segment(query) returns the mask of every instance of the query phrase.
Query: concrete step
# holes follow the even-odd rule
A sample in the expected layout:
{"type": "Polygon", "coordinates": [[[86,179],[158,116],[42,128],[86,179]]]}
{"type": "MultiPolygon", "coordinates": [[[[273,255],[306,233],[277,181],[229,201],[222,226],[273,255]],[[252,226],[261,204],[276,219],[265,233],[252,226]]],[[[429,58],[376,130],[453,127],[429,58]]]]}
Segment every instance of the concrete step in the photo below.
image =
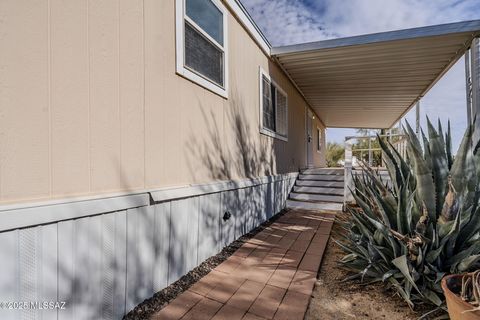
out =
{"type": "Polygon", "coordinates": [[[301,193],[317,194],[332,195],[336,195],[343,196],[344,194],[344,189],[342,188],[337,188],[319,187],[299,186],[294,186],[294,192],[301,193]]]}
{"type": "Polygon", "coordinates": [[[310,210],[319,211],[341,211],[342,209],[342,204],[334,203],[316,203],[299,201],[291,200],[287,200],[286,207],[292,209],[310,210]]]}
{"type": "Polygon", "coordinates": [[[312,194],[301,193],[291,192],[290,195],[290,199],[294,200],[305,201],[310,201],[329,202],[334,202],[343,203],[343,196],[328,195],[312,194]]]}
{"type": "Polygon", "coordinates": [[[343,191],[344,186],[344,182],[342,181],[328,181],[308,180],[299,180],[297,179],[295,184],[297,185],[295,186],[301,186],[320,187],[341,188],[343,191]]]}
{"type": "Polygon", "coordinates": [[[344,168],[314,168],[310,169],[306,169],[301,172],[303,174],[318,174],[337,175],[344,175],[344,168]]]}
{"type": "Polygon", "coordinates": [[[334,175],[314,174],[300,174],[299,177],[300,180],[312,180],[331,181],[344,181],[344,177],[339,175],[334,175]]]}

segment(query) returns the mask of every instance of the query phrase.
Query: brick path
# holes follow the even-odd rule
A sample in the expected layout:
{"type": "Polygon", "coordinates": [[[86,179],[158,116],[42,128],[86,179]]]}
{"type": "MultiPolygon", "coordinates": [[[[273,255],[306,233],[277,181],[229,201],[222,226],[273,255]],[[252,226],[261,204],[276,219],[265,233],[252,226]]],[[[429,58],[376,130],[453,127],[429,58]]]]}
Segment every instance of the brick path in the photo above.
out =
{"type": "Polygon", "coordinates": [[[254,320],[271,319],[303,319],[308,306],[324,250],[326,246],[333,223],[333,214],[297,210],[293,210],[288,212],[271,225],[248,241],[230,257],[152,317],[153,320],[185,320],[189,319],[202,320],[212,319],[216,320],[225,319],[229,320],[244,319],[254,320]]]}

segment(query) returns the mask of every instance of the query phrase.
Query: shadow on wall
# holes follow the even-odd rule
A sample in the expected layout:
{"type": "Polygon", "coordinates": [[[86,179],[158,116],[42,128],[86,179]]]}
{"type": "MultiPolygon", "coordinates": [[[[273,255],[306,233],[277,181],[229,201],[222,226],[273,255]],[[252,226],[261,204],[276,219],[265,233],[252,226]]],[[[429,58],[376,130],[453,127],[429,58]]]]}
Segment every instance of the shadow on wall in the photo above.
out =
{"type": "Polygon", "coordinates": [[[242,101],[238,96],[234,96],[228,110],[227,121],[233,132],[231,148],[226,148],[223,125],[216,122],[213,114],[203,113],[204,120],[208,128],[208,138],[201,141],[192,136],[188,147],[189,161],[194,161],[191,170],[200,166],[207,170],[210,180],[230,180],[240,176],[251,178],[268,175],[268,180],[256,185],[167,202],[153,203],[148,206],[23,229],[0,233],[0,260],[7,262],[1,267],[5,274],[0,279],[0,294],[3,301],[66,301],[66,310],[0,310],[0,319],[16,319],[22,317],[69,319],[121,319],[124,314],[146,299],[175,281],[206,259],[219,252],[222,248],[279,212],[284,206],[292,180],[275,180],[273,176],[274,159],[272,145],[265,139],[256,139],[257,130],[248,122],[242,101]],[[230,219],[223,219],[226,212],[230,213],[230,219]]]}
{"type": "Polygon", "coordinates": [[[209,180],[229,180],[241,178],[252,178],[272,175],[275,171],[275,151],[273,145],[266,139],[257,139],[259,132],[257,127],[252,128],[252,124],[248,120],[245,110],[249,108],[245,105],[241,96],[237,93],[233,93],[229,100],[229,104],[221,106],[229,109],[220,111],[226,115],[225,123],[219,123],[213,111],[207,112],[205,106],[201,103],[197,104],[202,114],[203,121],[208,131],[208,136],[199,138],[193,132],[188,142],[186,155],[192,178],[197,176],[197,170],[207,171],[209,180]]]}

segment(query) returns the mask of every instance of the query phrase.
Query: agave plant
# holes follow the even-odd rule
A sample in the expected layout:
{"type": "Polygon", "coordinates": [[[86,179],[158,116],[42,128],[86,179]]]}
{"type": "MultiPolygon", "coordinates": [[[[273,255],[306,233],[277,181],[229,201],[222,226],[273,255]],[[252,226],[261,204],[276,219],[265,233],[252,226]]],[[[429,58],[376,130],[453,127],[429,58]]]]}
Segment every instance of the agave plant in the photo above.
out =
{"type": "Polygon", "coordinates": [[[450,123],[444,137],[440,121],[436,130],[428,119],[428,137],[422,132],[422,143],[407,123],[405,130],[407,134],[407,158],[402,158],[393,145],[378,138],[390,179],[383,179],[379,172],[365,167],[361,174],[354,177],[355,188],[352,192],[357,205],[349,208],[352,219],[345,227],[345,233],[339,243],[346,254],[340,262],[346,268],[354,273],[348,279],[360,278],[362,281],[387,283],[391,287],[406,301],[411,308],[420,303],[426,303],[440,307],[445,304],[440,284],[442,277],[450,273],[461,273],[478,268],[480,259],[480,209],[479,205],[480,155],[472,145],[472,126],[467,129],[455,157],[452,157],[450,123]]]}

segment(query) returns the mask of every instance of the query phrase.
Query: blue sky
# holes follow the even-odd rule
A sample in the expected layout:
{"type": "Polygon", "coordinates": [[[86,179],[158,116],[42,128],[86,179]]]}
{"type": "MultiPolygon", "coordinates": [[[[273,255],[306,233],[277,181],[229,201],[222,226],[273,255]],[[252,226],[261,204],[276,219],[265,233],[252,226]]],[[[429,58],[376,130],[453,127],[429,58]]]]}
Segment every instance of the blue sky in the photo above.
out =
{"type": "MultiPolygon", "coordinates": [[[[271,43],[275,46],[322,40],[349,36],[453,22],[468,20],[480,19],[480,0],[474,0],[293,0],[241,0],[244,5],[271,43]]],[[[421,120],[424,127],[426,113],[433,120],[439,119],[445,123],[450,119],[452,126],[454,147],[456,148],[466,127],[466,113],[464,67],[463,57],[430,91],[421,101],[421,120]]],[[[351,129],[327,129],[327,141],[343,142],[344,136],[356,133],[351,129]]],[[[406,117],[412,124],[415,118],[414,109],[406,117]]]]}

